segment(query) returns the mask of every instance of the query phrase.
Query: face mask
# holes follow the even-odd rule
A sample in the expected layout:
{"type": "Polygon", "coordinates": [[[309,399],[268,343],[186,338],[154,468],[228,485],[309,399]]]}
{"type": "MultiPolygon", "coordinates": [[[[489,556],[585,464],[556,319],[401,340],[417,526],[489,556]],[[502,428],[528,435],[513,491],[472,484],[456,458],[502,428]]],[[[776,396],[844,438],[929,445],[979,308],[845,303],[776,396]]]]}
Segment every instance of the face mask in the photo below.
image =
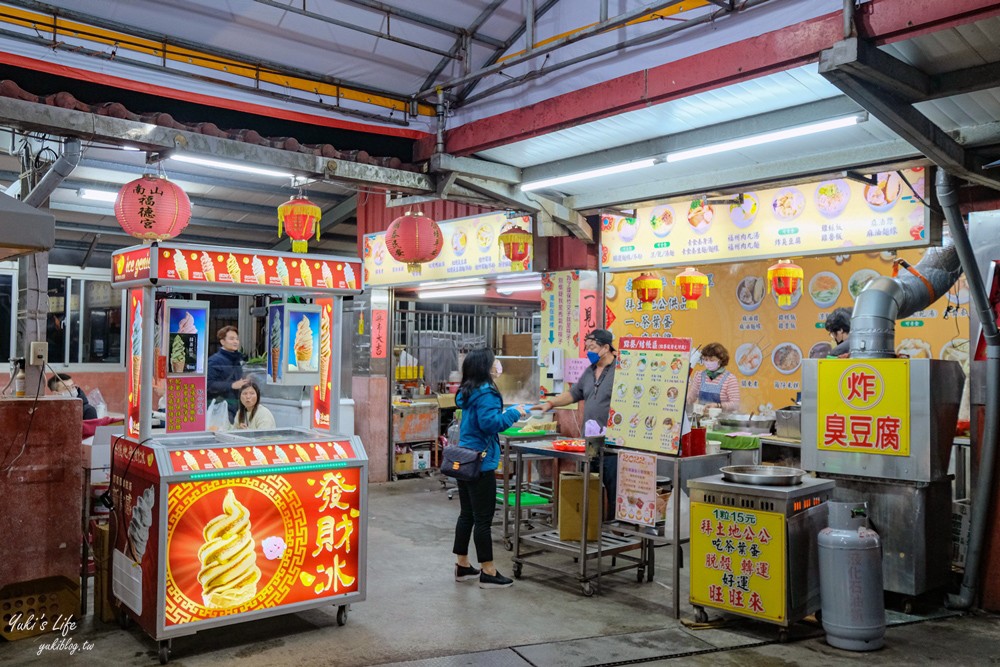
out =
{"type": "Polygon", "coordinates": [[[587,351],[587,357],[591,364],[597,364],[601,357],[599,353],[592,351],[587,351]]]}
{"type": "Polygon", "coordinates": [[[709,371],[716,371],[719,367],[719,361],[705,361],[704,364],[705,369],[709,371]]]}
{"type": "Polygon", "coordinates": [[[71,390],[65,390],[61,392],[61,395],[68,397],[75,397],[75,393],[71,390]]]}
{"type": "Polygon", "coordinates": [[[502,366],[498,360],[494,364],[492,373],[493,377],[499,377],[503,372],[502,366]]]}

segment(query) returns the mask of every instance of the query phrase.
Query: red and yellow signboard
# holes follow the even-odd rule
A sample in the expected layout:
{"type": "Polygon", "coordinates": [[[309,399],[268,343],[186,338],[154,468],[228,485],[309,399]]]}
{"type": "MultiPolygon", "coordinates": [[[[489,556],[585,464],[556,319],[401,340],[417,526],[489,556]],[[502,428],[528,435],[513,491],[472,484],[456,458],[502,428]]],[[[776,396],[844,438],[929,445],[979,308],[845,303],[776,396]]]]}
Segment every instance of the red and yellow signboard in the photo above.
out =
{"type": "Polygon", "coordinates": [[[150,276],[151,256],[150,245],[142,248],[117,254],[113,263],[113,271],[112,282],[117,283],[138,280],[147,280],[150,276]]]}
{"type": "Polygon", "coordinates": [[[334,441],[291,443],[285,444],[235,445],[231,447],[174,450],[171,454],[171,467],[176,472],[186,472],[277,465],[283,465],[321,461],[353,459],[356,455],[349,440],[334,441]]]}
{"type": "Polygon", "coordinates": [[[126,423],[128,436],[139,438],[140,398],[140,392],[142,361],[142,338],[143,334],[142,315],[144,297],[142,289],[130,289],[128,292],[127,309],[128,338],[128,351],[126,355],[127,409],[126,423]]]}
{"type": "Polygon", "coordinates": [[[167,420],[166,429],[167,433],[205,431],[206,381],[205,376],[190,376],[188,377],[173,377],[167,378],[167,420]]]}
{"type": "Polygon", "coordinates": [[[339,397],[331,396],[333,367],[332,360],[333,305],[332,298],[316,299],[315,304],[321,307],[320,321],[319,364],[319,383],[313,387],[313,412],[311,422],[314,429],[329,430],[331,421],[331,410],[339,408],[339,397]]]}
{"type": "Polygon", "coordinates": [[[818,360],[818,432],[817,447],[821,450],[899,456],[910,456],[909,424],[909,361],[905,359],[832,360],[818,360]]]}
{"type": "Polygon", "coordinates": [[[258,610],[334,597],[358,591],[362,574],[359,570],[361,500],[359,467],[251,477],[186,482],[170,486],[167,501],[165,621],[166,627],[258,610]]]}
{"type": "Polygon", "coordinates": [[[762,619],[781,622],[786,618],[785,571],[785,517],[775,513],[742,510],[692,501],[690,510],[691,526],[691,582],[690,597],[692,604],[711,607],[762,619]]]}
{"type": "Polygon", "coordinates": [[[241,253],[218,248],[181,248],[159,247],[158,252],[157,277],[161,279],[214,283],[270,286],[279,288],[283,287],[360,290],[360,262],[356,263],[303,256],[289,257],[264,253],[241,253]]]}

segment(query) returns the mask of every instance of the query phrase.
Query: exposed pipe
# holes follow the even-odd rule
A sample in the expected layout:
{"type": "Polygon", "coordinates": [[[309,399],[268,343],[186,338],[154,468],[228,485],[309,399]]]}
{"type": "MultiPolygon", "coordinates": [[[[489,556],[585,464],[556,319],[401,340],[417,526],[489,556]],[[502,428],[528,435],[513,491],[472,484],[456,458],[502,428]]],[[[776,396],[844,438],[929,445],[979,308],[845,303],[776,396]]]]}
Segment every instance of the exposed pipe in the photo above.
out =
{"type": "Polygon", "coordinates": [[[80,161],[82,153],[80,140],[73,138],[68,138],[64,144],[62,154],[50,167],[43,177],[27,195],[22,202],[36,208],[45,201],[49,196],[75,169],[80,161]]]}
{"type": "Polygon", "coordinates": [[[534,0],[522,0],[522,6],[525,19],[525,53],[531,53],[534,48],[536,39],[535,30],[535,23],[534,0]]]}
{"type": "Polygon", "coordinates": [[[856,8],[855,4],[856,0],[844,0],[843,15],[843,20],[844,40],[855,36],[855,27],[854,20],[856,8]]]}
{"type": "Polygon", "coordinates": [[[437,124],[436,133],[435,154],[440,155],[444,153],[444,137],[445,111],[444,92],[442,87],[437,87],[437,101],[436,106],[437,124]]]}
{"type": "Polygon", "coordinates": [[[599,21],[602,22],[606,21],[608,18],[608,0],[599,0],[599,21]]]}
{"type": "Polygon", "coordinates": [[[954,177],[943,170],[939,170],[937,178],[938,198],[942,205],[968,282],[971,300],[977,311],[987,348],[985,419],[978,473],[974,490],[970,523],[970,536],[965,570],[959,594],[949,598],[948,605],[953,608],[967,609],[973,604],[979,579],[982,555],[989,512],[992,504],[992,493],[1000,412],[996,407],[1000,398],[1000,337],[995,314],[990,306],[985,286],[976,263],[975,255],[957,208],[958,197],[954,177]]]}

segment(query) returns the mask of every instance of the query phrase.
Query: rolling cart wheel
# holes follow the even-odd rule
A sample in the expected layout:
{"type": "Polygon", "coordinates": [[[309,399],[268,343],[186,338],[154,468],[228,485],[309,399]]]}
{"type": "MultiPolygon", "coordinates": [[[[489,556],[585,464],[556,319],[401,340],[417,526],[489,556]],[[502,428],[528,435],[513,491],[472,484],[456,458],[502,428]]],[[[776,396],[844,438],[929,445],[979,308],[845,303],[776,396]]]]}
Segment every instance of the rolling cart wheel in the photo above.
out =
{"type": "Polygon", "coordinates": [[[119,627],[123,630],[128,630],[131,624],[131,618],[127,612],[123,607],[119,607],[116,614],[119,627]]]}
{"type": "Polygon", "coordinates": [[[523,567],[521,563],[515,562],[512,567],[513,571],[513,575],[515,579],[520,579],[522,574],[523,567]]]}
{"type": "Polygon", "coordinates": [[[513,545],[512,541],[508,538],[504,538],[503,545],[506,551],[513,551],[513,545]]]}
{"type": "Polygon", "coordinates": [[[161,640],[159,643],[159,649],[158,651],[159,661],[161,665],[166,665],[169,660],[171,649],[171,640],[161,640]]]}
{"type": "Polygon", "coordinates": [[[695,607],[695,621],[698,623],[707,623],[709,619],[707,613],[703,607],[695,607]]]}
{"type": "Polygon", "coordinates": [[[903,603],[902,608],[903,613],[909,615],[913,613],[915,607],[915,603],[913,598],[906,598],[903,603]]]}
{"type": "Polygon", "coordinates": [[[778,641],[783,644],[788,643],[789,639],[789,631],[785,628],[781,628],[778,632],[778,641]]]}
{"type": "Polygon", "coordinates": [[[593,596],[596,590],[593,584],[589,581],[584,581],[581,586],[583,594],[587,597],[593,596]]]}
{"type": "Polygon", "coordinates": [[[640,566],[637,570],[637,572],[636,579],[638,583],[642,583],[645,575],[644,568],[640,566]]]}
{"type": "Polygon", "coordinates": [[[347,605],[339,605],[336,616],[336,621],[338,626],[343,626],[346,624],[348,616],[348,609],[347,605]]]}

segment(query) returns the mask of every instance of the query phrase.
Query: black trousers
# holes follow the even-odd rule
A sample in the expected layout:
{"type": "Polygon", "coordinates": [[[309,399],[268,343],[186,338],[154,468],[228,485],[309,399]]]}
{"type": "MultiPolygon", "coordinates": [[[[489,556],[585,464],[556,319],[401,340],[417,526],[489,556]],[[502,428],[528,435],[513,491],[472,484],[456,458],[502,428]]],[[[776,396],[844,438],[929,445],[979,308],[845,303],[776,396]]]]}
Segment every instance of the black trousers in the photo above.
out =
{"type": "Polygon", "coordinates": [[[495,469],[481,473],[479,479],[469,482],[457,481],[461,508],[456,526],[453,553],[457,555],[468,555],[470,536],[474,541],[479,563],[493,561],[493,552],[491,526],[496,507],[496,484],[495,469]]]}

